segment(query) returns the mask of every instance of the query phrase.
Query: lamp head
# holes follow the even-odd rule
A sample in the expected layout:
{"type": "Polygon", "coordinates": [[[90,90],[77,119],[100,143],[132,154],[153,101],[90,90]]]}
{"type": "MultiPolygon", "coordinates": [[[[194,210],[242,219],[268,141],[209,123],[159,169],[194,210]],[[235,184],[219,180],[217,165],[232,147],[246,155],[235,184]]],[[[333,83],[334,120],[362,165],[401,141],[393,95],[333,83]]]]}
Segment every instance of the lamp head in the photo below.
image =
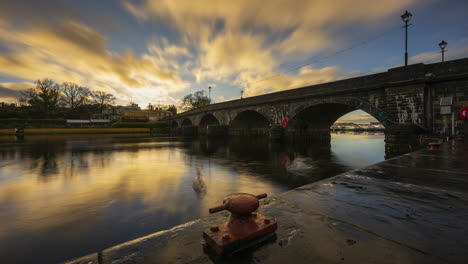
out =
{"type": "Polygon", "coordinates": [[[406,23],[409,22],[410,18],[411,20],[412,14],[406,10],[404,14],[401,16],[402,20],[406,23]]]}
{"type": "Polygon", "coordinates": [[[443,50],[444,50],[448,43],[443,40],[439,43],[439,47],[443,50]]]}

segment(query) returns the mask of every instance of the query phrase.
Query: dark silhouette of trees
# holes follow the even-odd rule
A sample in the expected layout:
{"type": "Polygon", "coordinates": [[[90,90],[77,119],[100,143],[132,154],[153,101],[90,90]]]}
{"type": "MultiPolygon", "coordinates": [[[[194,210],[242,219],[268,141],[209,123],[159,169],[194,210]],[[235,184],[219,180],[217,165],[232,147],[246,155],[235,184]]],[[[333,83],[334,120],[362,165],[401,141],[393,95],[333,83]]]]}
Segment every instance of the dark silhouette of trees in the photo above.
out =
{"type": "Polygon", "coordinates": [[[200,108],[204,106],[206,106],[210,104],[210,100],[205,91],[196,91],[195,93],[191,94],[185,96],[182,100],[181,108],[187,110],[200,108]]]}
{"type": "Polygon", "coordinates": [[[24,100],[30,104],[34,108],[44,113],[48,117],[52,116],[59,106],[61,99],[61,93],[57,84],[53,80],[49,79],[45,79],[36,81],[36,87],[28,89],[22,93],[24,100]]]}
{"type": "Polygon", "coordinates": [[[177,112],[177,107],[174,105],[170,105],[167,107],[167,111],[169,111],[173,113],[174,114],[178,113],[177,112]]]}
{"type": "Polygon", "coordinates": [[[101,91],[97,91],[92,93],[92,96],[95,98],[96,102],[99,106],[100,111],[102,112],[106,105],[115,103],[116,97],[113,95],[112,94],[101,91]]]}
{"type": "Polygon", "coordinates": [[[146,108],[146,110],[153,111],[155,108],[150,102],[146,108]]]}
{"type": "Polygon", "coordinates": [[[74,112],[78,109],[77,108],[85,104],[91,94],[90,90],[86,87],[82,87],[74,83],[70,82],[64,82],[58,87],[60,87],[60,91],[62,91],[64,95],[64,100],[66,104],[70,109],[70,110],[74,112]]]}

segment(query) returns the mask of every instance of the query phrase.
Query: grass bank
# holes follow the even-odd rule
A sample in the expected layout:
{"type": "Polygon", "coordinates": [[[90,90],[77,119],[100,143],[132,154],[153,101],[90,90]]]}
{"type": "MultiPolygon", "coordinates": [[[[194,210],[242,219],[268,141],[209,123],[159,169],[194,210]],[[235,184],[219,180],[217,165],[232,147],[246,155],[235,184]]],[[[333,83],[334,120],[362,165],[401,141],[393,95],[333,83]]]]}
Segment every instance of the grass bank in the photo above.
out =
{"type": "MultiPolygon", "coordinates": [[[[58,134],[106,134],[127,133],[151,133],[151,128],[28,128],[24,130],[24,135],[35,135],[58,134]]],[[[0,129],[0,135],[15,135],[15,129],[0,129]]]]}

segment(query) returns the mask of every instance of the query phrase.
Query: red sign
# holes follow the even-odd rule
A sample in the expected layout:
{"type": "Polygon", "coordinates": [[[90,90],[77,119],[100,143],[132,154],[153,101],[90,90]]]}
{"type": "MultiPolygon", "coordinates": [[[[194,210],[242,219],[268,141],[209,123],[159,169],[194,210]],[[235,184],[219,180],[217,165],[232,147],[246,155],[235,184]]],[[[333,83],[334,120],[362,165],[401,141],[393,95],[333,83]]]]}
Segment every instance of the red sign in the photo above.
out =
{"type": "Polygon", "coordinates": [[[459,118],[462,119],[468,119],[468,107],[462,107],[459,112],[459,118]]]}
{"type": "Polygon", "coordinates": [[[290,120],[287,116],[282,122],[281,125],[284,129],[286,127],[290,120]]]}

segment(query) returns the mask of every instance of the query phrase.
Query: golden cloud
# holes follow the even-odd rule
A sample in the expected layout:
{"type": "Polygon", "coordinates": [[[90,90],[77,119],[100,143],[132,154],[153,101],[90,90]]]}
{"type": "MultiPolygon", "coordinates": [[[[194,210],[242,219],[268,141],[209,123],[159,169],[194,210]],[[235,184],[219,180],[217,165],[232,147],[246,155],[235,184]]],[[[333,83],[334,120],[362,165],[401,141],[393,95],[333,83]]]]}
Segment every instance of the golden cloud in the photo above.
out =
{"type": "MultiPolygon", "coordinates": [[[[31,80],[48,77],[60,81],[72,81],[98,89],[134,97],[147,98],[144,102],[148,102],[148,96],[157,97],[164,96],[172,102],[174,99],[167,96],[169,92],[175,92],[183,90],[187,85],[178,75],[175,62],[155,56],[149,52],[138,57],[129,51],[117,53],[108,50],[106,37],[93,29],[81,23],[74,21],[65,21],[59,26],[54,28],[43,26],[23,31],[15,30],[7,25],[0,23],[0,42],[5,44],[12,51],[6,54],[0,54],[0,73],[31,80]],[[134,88],[150,89],[149,94],[139,95],[140,91],[134,88]],[[165,87],[169,85],[173,88],[170,91],[165,87]]],[[[172,46],[168,48],[172,53],[179,52],[172,46]]]]}
{"type": "Polygon", "coordinates": [[[177,103],[176,94],[185,90],[190,85],[183,77],[192,76],[199,82],[209,79],[241,86],[246,89],[246,96],[271,91],[275,91],[332,80],[336,77],[338,69],[334,67],[319,69],[305,67],[297,74],[275,74],[282,63],[323,51],[327,48],[340,46],[342,40],[338,33],[345,26],[364,23],[371,25],[408,7],[417,0],[399,0],[378,2],[370,0],[318,0],[314,1],[304,0],[289,1],[285,0],[272,0],[267,3],[259,0],[240,0],[236,1],[204,0],[191,1],[179,0],[138,1],[122,0],[123,6],[136,17],[142,20],[156,19],[179,32],[182,45],[175,45],[164,38],[154,39],[147,45],[147,51],[139,56],[130,51],[114,52],[108,48],[108,38],[92,27],[80,21],[81,13],[56,0],[57,4],[50,7],[53,12],[57,11],[58,15],[51,20],[41,11],[33,15],[35,7],[24,0],[18,0],[13,3],[1,4],[0,33],[0,43],[7,51],[0,53],[0,74],[31,80],[47,77],[60,81],[73,81],[92,88],[119,94],[119,98],[145,103],[156,98],[167,103],[177,103]],[[18,27],[19,20],[10,13],[20,14],[30,17],[28,27],[18,27]],[[273,75],[273,80],[258,81],[273,75]]]}
{"type": "Polygon", "coordinates": [[[228,33],[219,35],[215,38],[202,43],[201,49],[200,62],[201,67],[198,69],[199,78],[206,77],[218,80],[222,80],[227,78],[231,75],[247,71],[248,72],[252,71],[260,73],[270,73],[275,65],[275,61],[270,51],[261,46],[264,41],[262,38],[254,35],[238,35],[228,33]]]}
{"type": "Polygon", "coordinates": [[[179,29],[182,35],[186,35],[195,38],[209,38],[221,24],[226,32],[247,33],[256,32],[281,33],[286,34],[284,38],[273,44],[278,44],[278,51],[287,53],[296,52],[309,52],[318,50],[332,43],[330,34],[332,29],[352,23],[366,23],[378,20],[401,11],[416,2],[416,0],[388,0],[384,1],[362,0],[298,0],[294,1],[286,0],[272,0],[267,2],[259,0],[239,0],[235,1],[209,0],[188,1],[182,0],[148,0],[138,1],[124,0],[123,4],[129,12],[141,19],[148,19],[157,18],[168,21],[179,29]]]}
{"type": "Polygon", "coordinates": [[[311,0],[272,0],[267,2],[259,0],[239,0],[235,1],[207,0],[190,1],[180,0],[145,0],[139,1],[123,0],[123,4],[131,14],[142,20],[156,19],[176,28],[187,44],[198,50],[199,55],[192,72],[198,82],[208,79],[228,82],[234,77],[233,84],[244,87],[246,96],[281,90],[335,80],[338,70],[335,66],[319,69],[305,67],[297,75],[283,74],[274,74],[281,63],[323,51],[327,48],[339,47],[343,41],[337,32],[350,24],[370,24],[395,15],[416,2],[416,0],[388,0],[384,1],[362,0],[311,0]],[[258,81],[267,78],[268,80],[258,81]]]}
{"type": "Polygon", "coordinates": [[[19,98],[21,95],[21,91],[23,91],[27,89],[28,88],[34,87],[34,84],[30,83],[0,83],[0,97],[4,102],[13,103],[17,102],[19,98]]]}
{"type": "Polygon", "coordinates": [[[338,78],[339,70],[337,67],[328,67],[317,69],[308,66],[300,68],[298,74],[294,75],[283,73],[277,73],[276,75],[264,76],[260,76],[249,73],[242,74],[238,82],[238,86],[244,87],[246,96],[252,96],[285,90],[297,88],[305,86],[323,83],[332,81],[338,78]]]}

